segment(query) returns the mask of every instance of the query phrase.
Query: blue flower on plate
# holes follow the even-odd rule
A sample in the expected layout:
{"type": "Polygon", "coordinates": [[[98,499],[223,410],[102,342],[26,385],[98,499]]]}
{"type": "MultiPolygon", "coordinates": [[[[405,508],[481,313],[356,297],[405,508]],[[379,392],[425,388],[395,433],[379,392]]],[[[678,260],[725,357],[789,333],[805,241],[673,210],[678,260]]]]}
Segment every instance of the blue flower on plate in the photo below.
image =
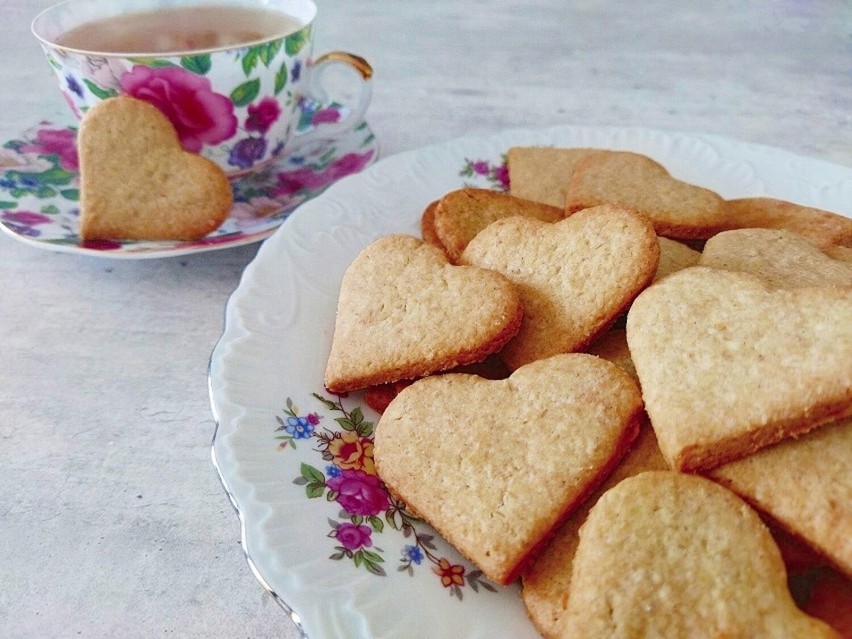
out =
{"type": "Polygon", "coordinates": [[[422,551],[418,546],[410,545],[405,545],[402,551],[403,559],[418,565],[420,565],[424,558],[424,555],[422,551]]]}
{"type": "Polygon", "coordinates": [[[314,425],[310,423],[306,417],[288,417],[285,427],[286,432],[291,435],[294,439],[307,439],[311,437],[314,431],[314,425]]]}
{"type": "Polygon", "coordinates": [[[331,478],[337,477],[341,475],[341,469],[335,465],[328,465],[325,469],[328,477],[331,478]]]}

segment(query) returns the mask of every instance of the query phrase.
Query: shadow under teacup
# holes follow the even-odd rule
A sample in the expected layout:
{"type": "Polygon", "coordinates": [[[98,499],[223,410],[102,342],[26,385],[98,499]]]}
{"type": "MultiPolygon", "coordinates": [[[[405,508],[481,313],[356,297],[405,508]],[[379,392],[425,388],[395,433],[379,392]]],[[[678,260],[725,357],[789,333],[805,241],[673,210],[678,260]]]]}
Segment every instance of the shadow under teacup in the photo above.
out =
{"type": "Polygon", "coordinates": [[[371,97],[372,67],[361,57],[336,50],[312,60],[313,24],[318,9],[312,0],[270,0],[262,4],[252,0],[67,0],[40,13],[32,23],[32,33],[38,38],[57,77],[64,98],[78,120],[93,104],[124,93],[154,104],[173,122],[185,150],[201,154],[218,164],[230,177],[245,174],[271,163],[285,151],[319,137],[333,137],[361,123],[371,97]],[[323,70],[334,64],[344,64],[355,70],[361,83],[360,93],[344,118],[341,109],[329,103],[321,81],[323,70]]]}

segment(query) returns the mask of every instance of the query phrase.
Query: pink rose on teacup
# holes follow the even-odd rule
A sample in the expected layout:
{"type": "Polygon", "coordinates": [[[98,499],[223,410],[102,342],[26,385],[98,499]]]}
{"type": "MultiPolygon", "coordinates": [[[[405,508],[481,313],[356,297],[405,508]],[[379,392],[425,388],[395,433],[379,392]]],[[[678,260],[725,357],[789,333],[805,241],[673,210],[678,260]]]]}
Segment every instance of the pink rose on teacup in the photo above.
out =
{"type": "Polygon", "coordinates": [[[205,77],[196,75],[180,67],[165,67],[151,68],[141,65],[137,65],[120,78],[121,88],[129,95],[146,101],[157,107],[170,119],[177,131],[183,148],[191,152],[199,152],[204,144],[213,145],[224,141],[236,134],[237,122],[232,101],[226,96],[213,91],[210,80],[205,77]]]}
{"type": "Polygon", "coordinates": [[[256,104],[252,104],[248,106],[248,117],[246,118],[245,125],[246,130],[258,132],[262,134],[266,133],[271,125],[281,116],[281,109],[278,103],[274,98],[269,97],[265,97],[256,104]]]}

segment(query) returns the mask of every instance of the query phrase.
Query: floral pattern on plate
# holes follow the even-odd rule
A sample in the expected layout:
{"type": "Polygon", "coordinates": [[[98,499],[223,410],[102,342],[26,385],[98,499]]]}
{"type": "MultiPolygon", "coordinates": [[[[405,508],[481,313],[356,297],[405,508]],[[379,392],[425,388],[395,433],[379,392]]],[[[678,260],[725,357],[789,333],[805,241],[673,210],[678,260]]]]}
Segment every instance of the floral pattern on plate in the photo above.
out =
{"type": "Polygon", "coordinates": [[[526,615],[517,584],[476,591],[467,580],[474,567],[426,523],[411,518],[408,537],[402,512],[374,479],[370,445],[378,416],[360,391],[338,398],[323,390],[324,369],[333,330],[339,285],[350,263],[371,242],[390,233],[419,234],[423,208],[447,192],[465,186],[506,189],[505,154],[511,146],[528,145],[622,149],[649,155],[682,179],[713,189],[727,198],[767,195],[852,215],[852,170],[777,150],[709,135],[670,133],[638,128],[565,127],[515,130],[489,136],[464,138],[395,155],[336,185],[303,207],[259,250],[227,305],[223,336],[211,355],[209,374],[211,405],[217,425],[212,456],[229,498],[238,511],[244,551],[255,575],[310,639],[407,637],[411,639],[508,637],[530,639],[541,637],[526,615]],[[429,545],[416,543],[425,534],[429,545]]]}
{"type": "MultiPolygon", "coordinates": [[[[315,412],[300,415],[297,407],[287,398],[283,417],[276,415],[278,450],[296,449],[300,440],[313,440],[313,450],[325,464],[323,470],[303,461],[300,465],[300,474],[293,483],[304,487],[308,499],[324,498],[329,502],[336,502],[340,507],[337,519],[328,518],[330,530],[327,536],[337,541],[331,560],[351,560],[356,568],[362,567],[374,575],[384,577],[385,550],[375,545],[374,537],[382,534],[388,526],[410,543],[402,543],[397,570],[414,577],[414,569],[425,561],[433,564],[432,571],[451,594],[461,600],[463,596],[462,588],[468,586],[476,593],[481,588],[496,593],[497,587],[484,579],[482,571],[449,560],[436,546],[434,533],[422,531],[425,525],[407,510],[405,504],[392,496],[378,477],[373,459],[373,440],[374,422],[366,419],[359,405],[348,411],[339,395],[334,401],[319,394],[312,394],[327,411],[338,414],[334,419],[338,428],[321,427],[321,422],[327,417],[315,412]]],[[[399,539],[387,539],[394,544],[399,539]]]]}
{"type": "MultiPolygon", "coordinates": [[[[199,252],[252,243],[268,237],[298,206],[322,193],[329,185],[346,176],[359,172],[377,160],[378,146],[375,137],[366,122],[362,122],[349,132],[285,152],[278,161],[252,174],[232,180],[235,204],[229,216],[219,229],[197,241],[81,241],[78,233],[79,201],[79,170],[76,147],[76,128],[44,121],[15,139],[0,145],[0,228],[17,239],[42,248],[116,258],[151,258],[199,252]]],[[[340,120],[345,115],[342,107],[302,100],[299,130],[307,130],[340,120]]]]}

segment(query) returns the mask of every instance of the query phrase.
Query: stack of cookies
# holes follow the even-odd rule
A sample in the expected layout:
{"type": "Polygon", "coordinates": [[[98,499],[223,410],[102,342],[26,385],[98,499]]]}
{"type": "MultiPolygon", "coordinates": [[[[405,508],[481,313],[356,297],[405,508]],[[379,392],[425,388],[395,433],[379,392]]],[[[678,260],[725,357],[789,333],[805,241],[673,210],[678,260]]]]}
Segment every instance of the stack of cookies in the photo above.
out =
{"type": "Polygon", "coordinates": [[[333,393],[365,389],[368,402],[383,414],[375,431],[375,463],[387,488],[499,585],[522,579],[522,596],[532,621],[544,637],[837,637],[852,631],[848,617],[852,542],[852,220],[838,214],[762,197],[727,201],[712,191],[681,181],[652,159],[632,152],[517,146],[508,152],[510,194],[464,187],[428,205],[422,216],[422,239],[400,234],[382,238],[361,252],[344,275],[325,383],[333,393]],[[825,578],[807,598],[792,598],[787,573],[818,567],[825,578]],[[845,604],[830,593],[846,591],[845,604]]]}

